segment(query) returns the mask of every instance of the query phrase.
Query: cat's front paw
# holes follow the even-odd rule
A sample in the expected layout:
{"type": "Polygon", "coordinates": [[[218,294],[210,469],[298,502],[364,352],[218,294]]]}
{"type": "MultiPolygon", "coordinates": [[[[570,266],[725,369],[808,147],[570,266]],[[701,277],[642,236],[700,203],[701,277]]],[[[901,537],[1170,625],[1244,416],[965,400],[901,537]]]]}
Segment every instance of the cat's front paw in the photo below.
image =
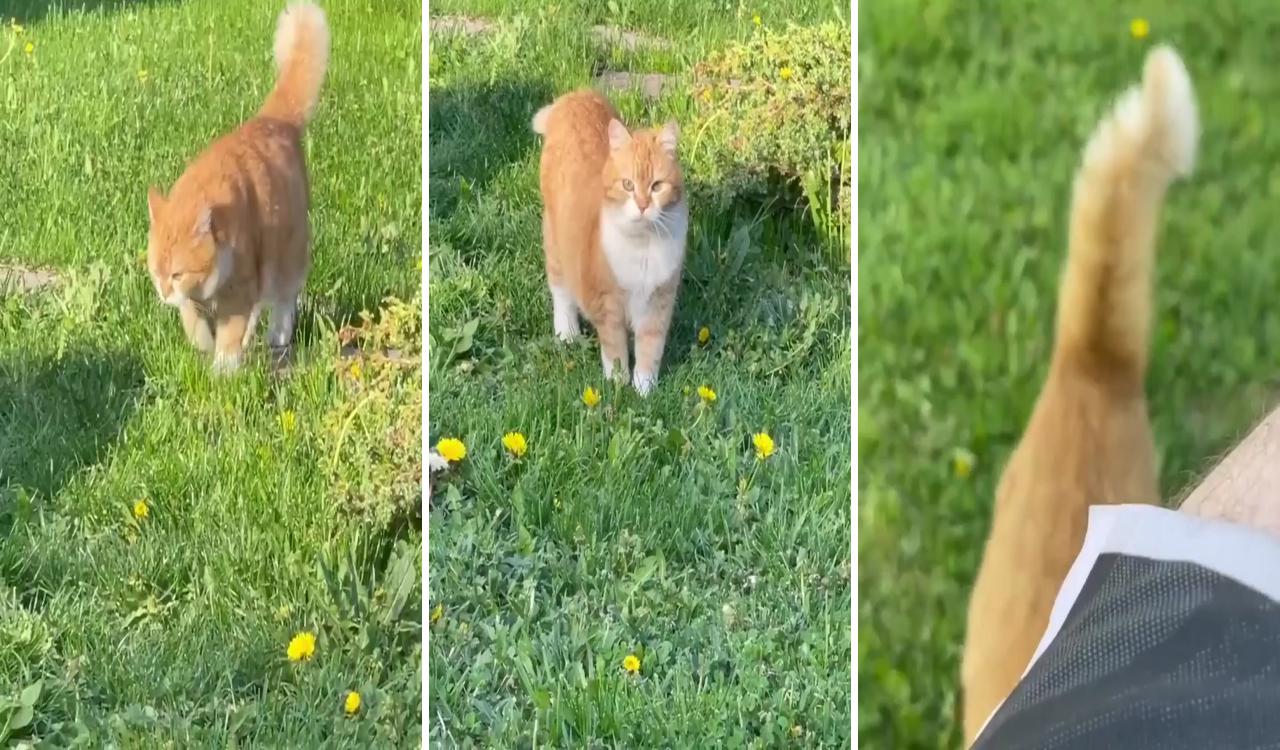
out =
{"type": "Polygon", "coordinates": [[[231,375],[238,371],[243,362],[243,355],[240,353],[228,353],[220,352],[215,355],[213,363],[213,371],[216,375],[225,376],[231,375]]]}
{"type": "Polygon", "coordinates": [[[640,396],[646,396],[655,388],[657,380],[657,374],[639,371],[637,371],[634,376],[632,385],[640,396]]]}

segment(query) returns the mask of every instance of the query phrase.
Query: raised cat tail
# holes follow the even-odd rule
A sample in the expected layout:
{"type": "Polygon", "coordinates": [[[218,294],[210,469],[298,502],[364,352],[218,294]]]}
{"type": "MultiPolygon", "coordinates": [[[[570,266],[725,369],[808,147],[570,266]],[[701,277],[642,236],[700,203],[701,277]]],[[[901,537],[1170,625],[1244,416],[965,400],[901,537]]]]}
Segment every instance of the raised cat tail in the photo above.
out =
{"type": "Polygon", "coordinates": [[[1147,54],[1141,87],[1133,87],[1120,98],[1111,113],[1100,122],[1085,149],[1083,161],[1075,180],[1070,224],[1069,251],[1059,296],[1054,365],[1079,365],[1094,374],[1141,388],[1147,365],[1152,309],[1152,285],[1157,222],[1167,187],[1176,178],[1192,173],[1199,130],[1198,116],[1190,78],[1178,54],[1163,45],[1147,54]]]}
{"type": "Polygon", "coordinates": [[[545,135],[549,118],[555,103],[544,106],[538,110],[533,117],[531,126],[535,133],[541,135],[545,135]]]}
{"type": "Polygon", "coordinates": [[[315,109],[327,66],[330,46],[330,34],[324,13],[318,6],[308,2],[297,2],[287,7],[280,15],[274,42],[274,54],[278,71],[277,82],[260,111],[262,116],[286,121],[300,127],[308,121],[315,109]]]}

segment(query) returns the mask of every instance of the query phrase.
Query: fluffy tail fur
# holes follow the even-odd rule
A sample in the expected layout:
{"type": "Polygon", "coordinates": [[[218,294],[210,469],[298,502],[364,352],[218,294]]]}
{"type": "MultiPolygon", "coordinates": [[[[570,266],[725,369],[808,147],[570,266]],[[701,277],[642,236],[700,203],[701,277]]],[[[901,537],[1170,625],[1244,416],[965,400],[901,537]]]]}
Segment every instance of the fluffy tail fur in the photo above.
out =
{"type": "Polygon", "coordinates": [[[534,116],[532,122],[532,128],[535,133],[541,135],[545,135],[548,122],[554,103],[542,107],[534,116]]]}
{"type": "Polygon", "coordinates": [[[1191,174],[1199,131],[1197,111],[1190,79],[1182,61],[1172,49],[1162,46],[1153,50],[1146,59],[1142,83],[1123,94],[1111,114],[1101,121],[1085,149],[1081,168],[1076,176],[1070,224],[1069,252],[1059,297],[1055,360],[1075,362],[1141,385],[1147,365],[1156,228],[1166,189],[1175,178],[1191,174]]]}
{"type": "Polygon", "coordinates": [[[298,2],[287,7],[280,16],[274,42],[274,54],[278,71],[277,82],[261,110],[261,116],[287,121],[300,127],[308,122],[315,108],[328,63],[330,40],[329,30],[323,10],[308,2],[298,2]]]}

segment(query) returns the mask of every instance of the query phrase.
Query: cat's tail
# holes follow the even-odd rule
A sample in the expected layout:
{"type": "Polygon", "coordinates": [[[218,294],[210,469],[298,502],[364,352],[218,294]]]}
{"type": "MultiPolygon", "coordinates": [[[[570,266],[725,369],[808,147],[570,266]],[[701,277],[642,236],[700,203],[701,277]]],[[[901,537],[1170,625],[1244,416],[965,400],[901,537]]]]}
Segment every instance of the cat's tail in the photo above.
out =
{"type": "Polygon", "coordinates": [[[1148,54],[1141,84],[1123,94],[1111,113],[1101,121],[1088,143],[1075,182],[1070,223],[1069,252],[1059,294],[1055,363],[1081,365],[1101,377],[1141,387],[1147,364],[1152,311],[1152,286],[1157,224],[1166,189],[1174,179],[1191,174],[1200,130],[1192,84],[1183,62],[1171,48],[1160,46],[1148,54]]]}
{"type": "Polygon", "coordinates": [[[287,7],[280,16],[274,42],[274,54],[278,71],[277,82],[260,111],[262,116],[286,121],[300,127],[309,120],[315,108],[328,63],[330,44],[330,33],[323,10],[308,2],[297,2],[287,7]]]}
{"type": "Polygon", "coordinates": [[[539,135],[545,135],[549,117],[554,106],[554,102],[543,107],[536,112],[532,120],[532,128],[535,133],[539,135]]]}

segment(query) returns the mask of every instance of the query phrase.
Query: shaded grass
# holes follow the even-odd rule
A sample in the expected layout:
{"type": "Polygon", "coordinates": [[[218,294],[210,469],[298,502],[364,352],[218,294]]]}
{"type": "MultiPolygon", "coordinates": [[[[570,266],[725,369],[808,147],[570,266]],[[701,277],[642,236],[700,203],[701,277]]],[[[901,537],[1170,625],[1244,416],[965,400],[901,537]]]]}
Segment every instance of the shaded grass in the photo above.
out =
{"type": "Polygon", "coordinates": [[[224,747],[236,741],[251,746],[329,747],[418,746],[420,734],[419,596],[397,599],[408,574],[416,581],[421,535],[413,524],[374,528],[325,500],[331,492],[316,466],[331,457],[334,439],[324,420],[349,394],[335,380],[336,325],[389,294],[412,299],[419,285],[420,187],[420,19],[397,3],[324,2],[333,32],[333,61],[314,123],[305,138],[312,189],[315,266],[309,281],[294,368],[286,378],[270,376],[260,338],[243,374],[229,381],[211,378],[208,362],[187,346],[175,313],[157,301],[140,256],[146,244],[146,186],[169,186],[206,142],[255,112],[272,83],[271,40],[281,3],[230,2],[104,4],[88,13],[52,8],[28,19],[22,33],[1,29],[0,67],[0,261],[55,267],[60,283],[32,296],[0,298],[0,686],[1,691],[44,680],[31,735],[63,746],[78,735],[128,746],[224,747]],[[307,664],[288,664],[284,646],[301,629],[319,634],[318,654],[307,664]],[[366,705],[355,721],[342,717],[342,699],[351,688],[362,692],[366,705]],[[144,497],[151,513],[138,521],[130,509],[144,497]]]}
{"type": "MultiPolygon", "coordinates": [[[[501,11],[495,30],[471,39],[443,34],[432,39],[430,151],[430,438],[459,437],[469,453],[437,486],[431,518],[430,573],[430,738],[441,746],[843,746],[849,743],[849,357],[847,269],[830,267],[806,217],[779,205],[740,204],[720,212],[695,204],[683,287],[658,389],[646,399],[603,382],[594,335],[568,347],[554,341],[542,264],[536,142],[528,121],[554,95],[588,83],[602,54],[636,73],[653,64],[678,72],[718,40],[751,31],[750,15],[733,21],[708,4],[682,4],[675,12],[684,31],[678,51],[611,57],[586,32],[600,16],[594,5],[566,4],[549,13],[501,11]],[[526,435],[530,452],[513,462],[499,444],[508,430],[526,435]],[[761,429],[774,436],[778,453],[758,462],[749,441],[761,429]],[[713,406],[699,406],[695,388],[706,383],[718,392],[713,406]],[[579,398],[588,385],[602,392],[601,405],[589,410],[579,398]],[[621,666],[629,653],[641,658],[640,675],[627,676],[621,666]],[[703,325],[712,331],[706,347],[696,342],[703,325]]],[[[614,97],[629,123],[653,123],[691,111],[686,94],[675,89],[653,104],[629,94],[614,97]]],[[[431,10],[472,15],[499,10],[483,3],[451,3],[431,10]]],[[[683,153],[687,181],[698,181],[700,150],[690,145],[683,153]]],[[[631,15],[645,30],[657,13],[631,15]]]]}
{"type": "Polygon", "coordinates": [[[1070,183],[1086,138],[1114,98],[1139,77],[1143,58],[1154,43],[1171,42],[1185,56],[1196,89],[1205,128],[1197,175],[1171,191],[1161,233],[1153,359],[1147,385],[1160,457],[1162,494],[1171,498],[1200,475],[1275,399],[1275,367],[1265,348],[1280,328],[1271,300],[1280,270],[1265,251],[1276,244],[1273,171],[1280,139],[1263,125],[1275,107],[1270,5],[1252,1],[1218,9],[1192,4],[1140,3],[1123,7],[1093,1],[1052,7],[1019,1],[978,7],[960,3],[864,2],[860,18],[859,391],[859,572],[860,742],[871,747],[956,747],[960,742],[956,717],[959,664],[968,594],[984,543],[996,479],[1029,414],[1047,366],[1058,275],[1064,252],[1070,183]],[[956,450],[977,456],[972,476],[961,478],[951,466],[956,450]],[[1151,21],[1150,39],[1132,40],[1128,23],[1135,15],[1151,21]]]}

